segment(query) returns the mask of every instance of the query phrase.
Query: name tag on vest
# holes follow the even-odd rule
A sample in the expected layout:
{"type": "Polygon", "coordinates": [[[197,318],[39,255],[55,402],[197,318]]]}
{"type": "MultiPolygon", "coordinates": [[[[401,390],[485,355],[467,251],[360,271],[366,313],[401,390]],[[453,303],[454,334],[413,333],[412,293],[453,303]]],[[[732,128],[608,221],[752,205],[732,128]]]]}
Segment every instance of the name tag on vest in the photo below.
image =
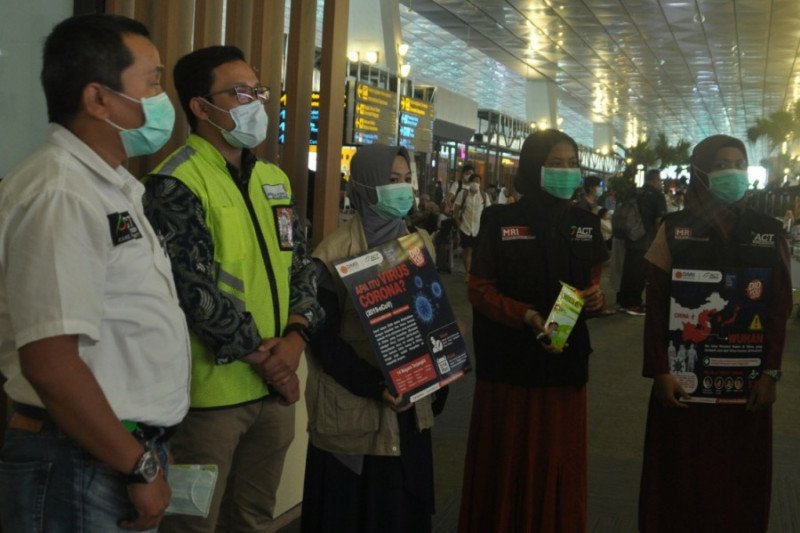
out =
{"type": "Polygon", "coordinates": [[[261,187],[267,199],[272,200],[288,199],[289,197],[288,193],[283,184],[272,185],[266,184],[261,187]]]}

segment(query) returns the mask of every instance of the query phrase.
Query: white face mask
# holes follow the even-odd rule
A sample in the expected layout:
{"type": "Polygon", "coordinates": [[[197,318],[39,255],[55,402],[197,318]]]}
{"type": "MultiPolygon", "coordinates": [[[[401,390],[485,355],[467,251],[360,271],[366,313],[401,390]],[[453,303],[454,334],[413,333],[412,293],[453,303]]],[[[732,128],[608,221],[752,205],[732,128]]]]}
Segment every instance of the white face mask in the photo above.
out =
{"type": "Polygon", "coordinates": [[[478,192],[480,188],[480,185],[477,183],[470,183],[469,186],[469,190],[474,193],[478,192]]]}
{"type": "Polygon", "coordinates": [[[258,101],[254,101],[248,104],[244,104],[227,111],[206,100],[208,104],[215,108],[230,114],[235,124],[233,130],[227,131],[209,119],[210,123],[219,129],[226,142],[234,148],[254,148],[266,139],[268,122],[268,117],[262,103],[258,101]]]}

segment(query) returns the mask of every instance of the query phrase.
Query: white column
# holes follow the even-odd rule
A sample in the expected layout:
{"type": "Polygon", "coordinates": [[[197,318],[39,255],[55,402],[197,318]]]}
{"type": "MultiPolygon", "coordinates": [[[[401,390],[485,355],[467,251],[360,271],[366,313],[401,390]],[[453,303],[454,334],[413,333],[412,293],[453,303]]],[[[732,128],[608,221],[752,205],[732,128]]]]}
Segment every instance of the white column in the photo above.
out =
{"type": "Polygon", "coordinates": [[[614,126],[610,123],[593,123],[593,144],[595,149],[607,149],[609,153],[613,152],[615,137],[614,126]]]}
{"type": "Polygon", "coordinates": [[[547,80],[530,79],[526,81],[526,111],[527,119],[530,123],[534,123],[540,128],[558,128],[557,119],[558,115],[556,91],[556,84],[547,80]]]}

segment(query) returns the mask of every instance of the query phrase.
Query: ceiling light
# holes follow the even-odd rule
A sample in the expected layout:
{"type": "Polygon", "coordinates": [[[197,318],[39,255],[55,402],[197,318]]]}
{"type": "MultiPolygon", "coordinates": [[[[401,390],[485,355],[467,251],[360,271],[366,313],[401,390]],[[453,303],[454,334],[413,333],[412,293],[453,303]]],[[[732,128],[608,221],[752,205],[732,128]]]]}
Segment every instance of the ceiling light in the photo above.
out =
{"type": "Polygon", "coordinates": [[[401,78],[406,78],[409,76],[411,68],[410,64],[401,64],[399,71],[399,74],[401,78]]]}
{"type": "Polygon", "coordinates": [[[355,63],[359,61],[360,57],[360,55],[358,51],[351,51],[347,53],[347,57],[349,61],[355,63]]]}
{"type": "Polygon", "coordinates": [[[379,52],[374,50],[371,50],[366,52],[365,58],[367,62],[374,65],[374,64],[378,63],[379,57],[379,52]]]}
{"type": "Polygon", "coordinates": [[[398,47],[398,53],[401,57],[405,57],[409,50],[409,45],[406,43],[401,43],[398,47]]]}

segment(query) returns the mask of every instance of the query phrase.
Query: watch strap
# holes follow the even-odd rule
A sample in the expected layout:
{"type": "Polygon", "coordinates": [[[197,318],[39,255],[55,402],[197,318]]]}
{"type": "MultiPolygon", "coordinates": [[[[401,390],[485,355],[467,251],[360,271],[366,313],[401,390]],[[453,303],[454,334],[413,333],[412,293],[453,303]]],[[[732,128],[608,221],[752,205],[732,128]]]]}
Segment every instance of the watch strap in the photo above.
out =
{"type": "Polygon", "coordinates": [[[307,345],[311,342],[311,331],[309,327],[303,324],[298,322],[294,322],[287,325],[284,329],[283,335],[285,336],[291,332],[297,332],[307,345]]]}

